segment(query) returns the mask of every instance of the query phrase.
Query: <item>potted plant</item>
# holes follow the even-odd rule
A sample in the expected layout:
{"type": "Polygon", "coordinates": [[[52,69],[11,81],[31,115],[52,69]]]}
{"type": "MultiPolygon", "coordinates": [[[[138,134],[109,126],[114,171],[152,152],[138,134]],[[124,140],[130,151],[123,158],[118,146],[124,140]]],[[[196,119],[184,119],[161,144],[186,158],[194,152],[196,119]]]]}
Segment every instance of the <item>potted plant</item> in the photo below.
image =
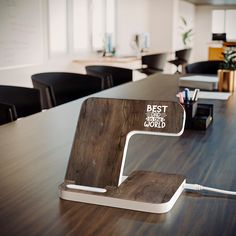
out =
{"type": "Polygon", "coordinates": [[[181,26],[182,33],[181,31],[182,42],[186,48],[191,41],[191,39],[193,35],[193,30],[191,27],[190,29],[186,19],[183,17],[179,18],[181,19],[183,26],[181,26]]]}
{"type": "Polygon", "coordinates": [[[218,71],[219,82],[218,83],[218,89],[219,91],[228,92],[233,92],[234,90],[234,85],[236,66],[236,51],[232,49],[226,49],[224,53],[222,53],[224,58],[224,62],[221,64],[221,68],[218,71]]]}

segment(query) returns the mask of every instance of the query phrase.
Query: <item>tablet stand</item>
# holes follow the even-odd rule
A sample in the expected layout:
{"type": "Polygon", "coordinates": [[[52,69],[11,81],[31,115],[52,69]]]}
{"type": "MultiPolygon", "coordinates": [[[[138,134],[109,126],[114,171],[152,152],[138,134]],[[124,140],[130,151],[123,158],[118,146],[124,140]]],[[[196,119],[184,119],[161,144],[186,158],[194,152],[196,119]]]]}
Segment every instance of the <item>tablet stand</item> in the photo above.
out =
{"type": "Polygon", "coordinates": [[[163,213],[170,210],[184,189],[185,177],[180,175],[169,174],[146,171],[135,171],[125,179],[123,175],[123,172],[129,140],[134,134],[161,135],[170,136],[178,136],[182,134],[184,128],[185,114],[183,107],[179,104],[174,102],[167,102],[140,100],[133,100],[102,98],[88,98],[82,105],[72,148],[64,182],[59,187],[59,192],[62,199],[133,210],[156,213],[163,213]]]}

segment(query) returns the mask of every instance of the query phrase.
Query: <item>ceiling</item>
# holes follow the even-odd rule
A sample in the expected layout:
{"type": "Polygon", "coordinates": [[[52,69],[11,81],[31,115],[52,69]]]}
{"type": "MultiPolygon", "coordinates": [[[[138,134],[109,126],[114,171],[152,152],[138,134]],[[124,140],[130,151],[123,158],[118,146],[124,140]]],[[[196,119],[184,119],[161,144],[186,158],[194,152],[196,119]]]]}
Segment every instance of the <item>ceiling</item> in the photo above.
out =
{"type": "Polygon", "coordinates": [[[193,3],[197,5],[235,5],[236,7],[236,0],[185,0],[185,1],[193,3]]]}

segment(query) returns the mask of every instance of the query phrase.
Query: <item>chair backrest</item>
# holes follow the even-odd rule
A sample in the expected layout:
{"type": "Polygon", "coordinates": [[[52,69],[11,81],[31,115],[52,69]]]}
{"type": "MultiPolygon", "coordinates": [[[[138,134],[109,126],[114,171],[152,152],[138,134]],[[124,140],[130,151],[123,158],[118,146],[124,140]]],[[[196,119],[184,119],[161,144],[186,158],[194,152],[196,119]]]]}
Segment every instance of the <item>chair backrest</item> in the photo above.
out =
{"type": "Polygon", "coordinates": [[[102,85],[101,78],[93,76],[66,72],[50,72],[44,73],[35,74],[31,76],[34,87],[39,89],[42,95],[43,104],[44,108],[49,108],[69,102],[88,95],[98,92],[102,90],[102,85]]]}
{"type": "Polygon", "coordinates": [[[18,118],[27,116],[41,111],[42,109],[41,103],[40,100],[40,94],[39,90],[32,88],[19,87],[15,86],[10,86],[0,85],[0,102],[12,105],[14,105],[17,113],[18,118]]]}
{"type": "Polygon", "coordinates": [[[190,64],[186,65],[185,69],[186,71],[186,73],[195,74],[212,74],[216,75],[218,70],[223,62],[224,61],[199,61],[201,62],[197,62],[190,64]]]}
{"type": "Polygon", "coordinates": [[[157,53],[159,54],[143,55],[141,59],[142,63],[142,65],[147,65],[148,68],[155,69],[161,71],[163,71],[165,64],[167,60],[167,55],[168,57],[167,53],[157,53]]]}
{"type": "Polygon", "coordinates": [[[16,111],[15,106],[11,104],[1,103],[0,104],[0,125],[11,122],[17,119],[17,115],[16,111]]]}
{"type": "Polygon", "coordinates": [[[52,99],[53,95],[52,94],[51,89],[47,82],[47,79],[43,80],[44,76],[40,74],[36,74],[31,76],[32,83],[34,88],[39,90],[40,92],[40,96],[42,107],[43,109],[47,109],[53,107],[53,103],[52,99]]]}
{"type": "Polygon", "coordinates": [[[66,175],[65,180],[71,182],[81,185],[97,187],[116,186],[120,183],[123,171],[128,144],[132,135],[137,134],[162,135],[180,136],[184,130],[185,114],[183,107],[178,102],[168,102],[141,100],[113,99],[109,98],[89,98],[83,102],[80,113],[66,175]]]}
{"type": "MultiPolygon", "coordinates": [[[[108,66],[100,65],[93,65],[89,66],[86,66],[86,70],[87,74],[92,75],[100,76],[101,78],[109,80],[109,78],[112,78],[112,86],[116,86],[124,83],[131,82],[133,79],[133,71],[129,69],[117,67],[108,66]]],[[[109,85],[109,81],[104,81],[104,83],[109,85]]]]}
{"type": "Polygon", "coordinates": [[[188,60],[189,60],[192,49],[190,48],[185,48],[187,49],[177,50],[175,53],[175,55],[177,59],[180,59],[186,62],[188,62],[188,60]]]}

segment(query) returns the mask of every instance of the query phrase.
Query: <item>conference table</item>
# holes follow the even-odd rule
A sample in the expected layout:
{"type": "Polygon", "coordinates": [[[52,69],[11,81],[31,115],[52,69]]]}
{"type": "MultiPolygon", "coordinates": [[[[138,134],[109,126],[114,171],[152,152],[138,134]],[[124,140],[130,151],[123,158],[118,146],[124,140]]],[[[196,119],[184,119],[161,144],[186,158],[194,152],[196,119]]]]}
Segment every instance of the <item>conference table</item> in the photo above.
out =
{"type": "MultiPolygon", "coordinates": [[[[81,105],[85,98],[74,101],[2,126],[0,128],[0,235],[109,235],[223,235],[236,235],[236,197],[207,192],[184,192],[170,211],[164,214],[154,214],[82,203],[63,200],[59,198],[58,187],[64,180],[65,175],[81,105]]],[[[209,103],[214,104],[214,119],[212,124],[206,131],[192,130],[185,130],[175,146],[170,145],[166,140],[163,144],[165,152],[157,144],[159,137],[145,135],[137,136],[129,147],[125,172],[130,173],[135,170],[148,170],[185,175],[188,182],[229,190],[236,192],[236,101],[234,93],[227,101],[213,100],[200,100],[201,103],[209,103]]],[[[171,75],[155,74],[143,80],[132,82],[106,90],[90,96],[101,97],[136,99],[146,99],[164,101],[177,101],[176,94],[179,90],[178,83],[178,75],[171,75]]]]}

